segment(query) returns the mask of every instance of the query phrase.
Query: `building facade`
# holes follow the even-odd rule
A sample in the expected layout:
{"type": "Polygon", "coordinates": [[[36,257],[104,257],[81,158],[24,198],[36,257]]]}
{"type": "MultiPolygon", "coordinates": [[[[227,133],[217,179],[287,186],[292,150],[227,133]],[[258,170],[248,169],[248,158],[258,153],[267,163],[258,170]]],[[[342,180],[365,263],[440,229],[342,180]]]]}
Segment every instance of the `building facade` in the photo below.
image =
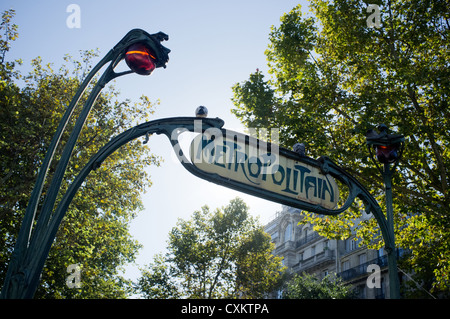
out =
{"type": "MultiPolygon", "coordinates": [[[[306,273],[314,275],[320,279],[328,275],[335,275],[340,277],[345,283],[353,286],[359,298],[366,299],[378,299],[389,298],[389,281],[387,269],[387,257],[382,249],[378,250],[371,250],[360,246],[353,236],[345,240],[331,240],[317,234],[309,224],[303,225],[297,225],[302,217],[299,209],[283,206],[282,211],[277,213],[273,219],[265,226],[265,231],[270,235],[275,246],[274,255],[284,257],[283,262],[290,272],[299,274],[306,273]]],[[[362,218],[368,218],[372,217],[363,214],[362,218]]]]}

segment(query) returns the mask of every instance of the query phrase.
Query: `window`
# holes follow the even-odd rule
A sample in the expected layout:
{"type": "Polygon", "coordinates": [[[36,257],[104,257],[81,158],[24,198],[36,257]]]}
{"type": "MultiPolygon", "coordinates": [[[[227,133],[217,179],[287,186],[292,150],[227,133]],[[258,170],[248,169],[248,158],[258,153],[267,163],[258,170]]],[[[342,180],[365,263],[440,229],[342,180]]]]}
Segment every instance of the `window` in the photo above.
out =
{"type": "Polygon", "coordinates": [[[314,256],[315,254],[315,246],[312,246],[311,249],[311,256],[314,256]]]}
{"type": "Polygon", "coordinates": [[[344,261],[343,264],[343,270],[345,271],[349,269],[350,269],[350,261],[348,260],[346,261],[344,261]]]}
{"type": "Polygon", "coordinates": [[[284,237],[285,242],[291,240],[292,232],[292,223],[290,223],[286,226],[285,230],[284,237]]]}
{"type": "Polygon", "coordinates": [[[360,254],[359,257],[359,264],[361,265],[366,263],[367,259],[367,255],[364,253],[365,254],[360,254]]]}
{"type": "Polygon", "coordinates": [[[271,236],[272,240],[275,241],[278,237],[278,231],[277,231],[271,234],[271,236]]]}
{"type": "Polygon", "coordinates": [[[351,239],[346,239],[345,242],[345,251],[347,252],[351,251],[351,239]]]}
{"type": "Polygon", "coordinates": [[[358,243],[352,239],[350,238],[349,238],[345,240],[345,251],[348,252],[349,252],[358,248],[358,243]]]}
{"type": "Polygon", "coordinates": [[[354,240],[351,240],[351,250],[354,250],[358,248],[358,242],[354,240]]]}

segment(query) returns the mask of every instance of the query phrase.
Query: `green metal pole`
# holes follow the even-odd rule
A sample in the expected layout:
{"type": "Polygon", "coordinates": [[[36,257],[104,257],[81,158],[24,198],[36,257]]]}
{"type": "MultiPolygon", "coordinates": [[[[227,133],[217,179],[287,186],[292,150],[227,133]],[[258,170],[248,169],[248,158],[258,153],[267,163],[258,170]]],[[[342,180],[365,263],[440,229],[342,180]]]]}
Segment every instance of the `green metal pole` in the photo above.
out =
{"type": "Polygon", "coordinates": [[[390,234],[389,239],[390,242],[386,244],[388,260],[389,277],[390,293],[390,299],[400,299],[400,286],[397,269],[397,259],[395,245],[394,223],[393,214],[392,184],[392,175],[393,171],[390,170],[390,164],[385,162],[384,167],[383,175],[385,187],[386,205],[388,233],[390,234]]]}
{"type": "MultiPolygon", "coordinates": [[[[63,116],[55,133],[38,174],[38,176],[27,207],[15,247],[14,251],[11,258],[6,277],[0,297],[5,298],[19,298],[21,288],[26,281],[28,273],[20,269],[20,266],[23,265],[29,247],[32,230],[32,226],[34,222],[39,199],[42,193],[43,186],[52,160],[57,146],[77,103],[87,87],[95,75],[105,64],[111,61],[112,57],[112,51],[110,51],[91,71],[86,78],[81,84],[63,116]],[[13,286],[10,292],[7,291],[10,284],[13,286]],[[14,271],[16,278],[11,282],[14,271]]],[[[38,221],[39,226],[46,224],[41,221],[38,221]]],[[[41,217],[45,218],[45,214],[41,213],[41,217]]],[[[46,218],[46,223],[50,217],[46,218]]]]}
{"type": "Polygon", "coordinates": [[[24,218],[10,262],[3,287],[0,294],[0,298],[32,298],[36,289],[41,271],[51,244],[47,248],[42,242],[49,229],[56,198],[70,157],[79,135],[94,103],[100,92],[109,81],[117,77],[134,72],[131,70],[117,73],[113,70],[124,57],[126,48],[133,43],[142,42],[150,46],[158,57],[156,67],[165,66],[168,60],[169,49],[163,47],[159,42],[167,40],[168,36],[161,32],[151,35],[140,29],[134,29],[129,32],[94,68],[83,82],[72,100],[61,121],[55,134],[40,170],[24,218]],[[74,128],[64,149],[51,182],[35,227],[32,232],[39,199],[42,193],[44,181],[57,146],[76,105],[87,86],[95,75],[107,62],[111,62],[106,70],[92,91],[77,120],[74,128]]]}

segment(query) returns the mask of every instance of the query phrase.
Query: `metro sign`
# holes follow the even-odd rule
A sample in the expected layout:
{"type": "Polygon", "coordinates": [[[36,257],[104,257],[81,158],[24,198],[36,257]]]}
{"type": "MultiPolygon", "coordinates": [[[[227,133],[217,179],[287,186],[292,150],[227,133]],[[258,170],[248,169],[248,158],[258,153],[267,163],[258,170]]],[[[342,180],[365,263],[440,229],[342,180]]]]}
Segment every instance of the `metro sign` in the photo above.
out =
{"type": "Polygon", "coordinates": [[[303,202],[330,210],[336,207],[339,197],[339,188],[333,177],[322,174],[319,165],[311,165],[315,160],[300,155],[277,146],[243,134],[228,130],[216,130],[212,133],[207,131],[193,139],[190,146],[190,153],[191,161],[196,168],[212,177],[212,181],[217,180],[223,185],[264,198],[300,208],[304,207],[303,202]]]}

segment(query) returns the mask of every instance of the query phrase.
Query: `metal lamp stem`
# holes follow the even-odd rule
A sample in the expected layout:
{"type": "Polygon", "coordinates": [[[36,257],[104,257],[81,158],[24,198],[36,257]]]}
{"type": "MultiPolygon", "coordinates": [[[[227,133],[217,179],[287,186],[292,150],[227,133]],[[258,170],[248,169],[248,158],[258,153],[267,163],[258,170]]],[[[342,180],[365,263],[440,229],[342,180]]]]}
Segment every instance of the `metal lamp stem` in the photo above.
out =
{"type": "Polygon", "coordinates": [[[91,109],[101,91],[109,81],[123,75],[133,73],[131,70],[117,73],[113,70],[124,57],[127,49],[131,44],[141,42],[151,47],[157,55],[156,67],[164,67],[168,60],[168,54],[170,50],[162,46],[159,42],[169,39],[167,35],[161,32],[151,35],[141,29],[133,29],[124,36],[89,73],[78,89],[62,118],[55,133],[38,174],[36,182],[31,195],[11,258],[3,287],[0,296],[2,298],[32,298],[36,290],[39,280],[51,243],[44,243],[49,233],[57,233],[51,228],[56,226],[52,222],[55,203],[72,152],[91,109]],[[92,90],[77,120],[63,151],[54,173],[35,226],[32,231],[39,201],[42,194],[45,179],[63,133],[75,108],[88,85],[103,66],[110,62],[109,65],[92,90]]]}

